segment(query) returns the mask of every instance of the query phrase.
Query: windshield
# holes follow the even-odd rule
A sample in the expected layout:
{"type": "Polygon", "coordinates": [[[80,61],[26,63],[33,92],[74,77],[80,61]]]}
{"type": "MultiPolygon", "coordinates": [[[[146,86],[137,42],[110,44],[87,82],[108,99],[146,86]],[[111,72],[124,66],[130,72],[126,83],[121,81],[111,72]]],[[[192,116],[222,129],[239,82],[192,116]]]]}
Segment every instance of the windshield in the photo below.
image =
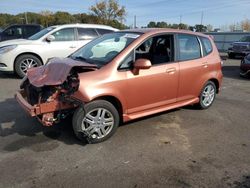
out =
{"type": "Polygon", "coordinates": [[[46,34],[55,29],[55,27],[50,27],[46,28],[35,34],[28,38],[30,40],[38,40],[39,39],[46,34]]]}
{"type": "Polygon", "coordinates": [[[70,57],[75,60],[85,61],[86,62],[97,65],[98,67],[102,67],[104,65],[108,63],[112,60],[124,49],[137,38],[141,35],[137,33],[134,33],[116,32],[118,33],[116,33],[106,34],[101,37],[94,40],[84,46],[77,51],[73,54],[70,57]]]}
{"type": "Polygon", "coordinates": [[[240,42],[250,42],[250,36],[246,36],[242,38],[241,37],[240,42]]]}

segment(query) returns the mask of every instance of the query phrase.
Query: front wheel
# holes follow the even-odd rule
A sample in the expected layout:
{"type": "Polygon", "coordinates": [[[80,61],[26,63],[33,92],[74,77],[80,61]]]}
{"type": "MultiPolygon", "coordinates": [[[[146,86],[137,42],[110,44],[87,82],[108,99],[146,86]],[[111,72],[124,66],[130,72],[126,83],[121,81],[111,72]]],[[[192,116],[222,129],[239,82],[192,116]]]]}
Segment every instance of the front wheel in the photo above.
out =
{"type": "Polygon", "coordinates": [[[90,143],[97,143],[102,142],[106,140],[112,136],[115,132],[119,124],[119,119],[120,121],[119,115],[117,110],[112,104],[107,101],[103,100],[96,100],[85,105],[84,109],[80,106],[75,112],[73,118],[73,127],[76,137],[81,140],[87,140],[89,144],[90,143]]]}
{"type": "Polygon", "coordinates": [[[209,81],[208,81],[203,88],[200,94],[199,99],[198,107],[201,109],[205,109],[209,108],[212,104],[215,98],[216,94],[216,87],[214,83],[215,82],[209,81]]]}
{"type": "Polygon", "coordinates": [[[30,54],[24,54],[26,55],[22,55],[17,58],[15,62],[15,71],[18,76],[22,78],[26,75],[27,71],[29,68],[41,66],[42,64],[41,60],[35,56],[30,54]]]}

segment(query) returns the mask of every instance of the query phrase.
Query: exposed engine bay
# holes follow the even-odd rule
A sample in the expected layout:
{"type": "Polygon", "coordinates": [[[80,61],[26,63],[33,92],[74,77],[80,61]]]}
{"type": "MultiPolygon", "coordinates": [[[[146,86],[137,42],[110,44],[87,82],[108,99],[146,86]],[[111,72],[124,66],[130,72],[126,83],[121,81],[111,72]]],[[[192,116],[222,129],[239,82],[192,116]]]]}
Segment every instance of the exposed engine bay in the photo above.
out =
{"type": "Polygon", "coordinates": [[[73,63],[68,60],[64,63],[57,63],[57,61],[53,61],[49,64],[44,66],[31,69],[23,80],[20,86],[20,91],[16,95],[17,100],[26,110],[32,116],[36,116],[40,120],[43,125],[47,126],[51,126],[56,123],[63,119],[73,112],[71,110],[83,104],[81,102],[71,96],[78,90],[80,82],[79,79],[79,73],[92,71],[97,69],[91,65],[87,64],[87,66],[81,62],[73,62],[73,63]]]}
{"type": "Polygon", "coordinates": [[[30,83],[28,79],[24,81],[25,82],[21,85],[21,89],[24,89],[24,93],[26,93],[26,96],[27,102],[33,106],[36,105],[40,106],[42,104],[47,104],[47,108],[49,108],[49,103],[51,109],[47,110],[52,112],[46,112],[38,116],[44,125],[49,126],[53,125],[53,123],[58,122],[63,118],[67,116],[69,112],[67,110],[71,108],[73,108],[79,105],[75,102],[77,101],[70,100],[70,95],[71,95],[76,91],[78,90],[79,84],[78,74],[76,72],[72,71],[72,73],[68,76],[66,81],[63,84],[55,86],[47,86],[37,87],[31,84],[30,83]],[[53,110],[60,110],[58,111],[51,111],[53,110]],[[57,108],[54,108],[56,104],[57,108]]]}

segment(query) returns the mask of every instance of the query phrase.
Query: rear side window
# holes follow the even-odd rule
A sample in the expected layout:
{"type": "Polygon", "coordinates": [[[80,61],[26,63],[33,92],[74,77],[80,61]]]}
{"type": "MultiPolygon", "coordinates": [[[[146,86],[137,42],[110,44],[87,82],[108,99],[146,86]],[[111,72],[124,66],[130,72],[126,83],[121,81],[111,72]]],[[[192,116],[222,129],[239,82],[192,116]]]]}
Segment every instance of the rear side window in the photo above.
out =
{"type": "Polygon", "coordinates": [[[211,53],[213,49],[212,46],[212,45],[209,39],[204,37],[200,37],[201,41],[203,45],[203,52],[205,56],[211,53]]]}
{"type": "Polygon", "coordinates": [[[96,29],[99,34],[102,35],[109,33],[114,32],[114,31],[106,29],[96,29]]]}
{"type": "Polygon", "coordinates": [[[55,41],[71,41],[75,40],[74,29],[75,28],[64,28],[66,29],[62,29],[57,31],[52,34],[55,38],[54,42],[55,41]]]}
{"type": "Polygon", "coordinates": [[[28,37],[40,31],[40,27],[38,26],[24,26],[24,32],[26,37],[28,37]]]}
{"type": "Polygon", "coordinates": [[[183,34],[179,34],[178,36],[179,54],[179,60],[182,61],[196,59],[201,57],[201,51],[199,42],[196,36],[192,35],[183,34]]]}
{"type": "Polygon", "coordinates": [[[23,35],[23,31],[21,26],[15,26],[11,27],[5,30],[4,33],[6,36],[18,36],[16,37],[21,36],[23,35]]]}
{"type": "Polygon", "coordinates": [[[98,37],[98,35],[96,31],[94,30],[96,29],[88,28],[77,28],[78,34],[78,40],[87,40],[92,39],[98,37]]]}

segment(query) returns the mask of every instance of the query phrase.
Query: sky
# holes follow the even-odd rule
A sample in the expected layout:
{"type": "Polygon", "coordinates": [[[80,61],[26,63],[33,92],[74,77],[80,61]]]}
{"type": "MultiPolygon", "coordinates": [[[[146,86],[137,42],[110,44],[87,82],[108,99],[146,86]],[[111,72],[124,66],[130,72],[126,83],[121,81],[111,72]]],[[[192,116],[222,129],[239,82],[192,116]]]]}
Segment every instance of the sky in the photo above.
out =
{"type": "MultiPolygon", "coordinates": [[[[181,18],[181,22],[190,25],[200,24],[202,19],[203,25],[211,24],[215,28],[239,22],[247,18],[250,19],[250,0],[154,0],[118,0],[119,4],[125,6],[127,13],[125,24],[129,26],[132,26],[134,22],[134,17],[136,14],[137,25],[138,27],[145,26],[151,21],[164,21],[168,23],[179,23],[181,18]],[[202,18],[203,13],[203,20],[202,18]]],[[[5,13],[16,14],[24,12],[36,12],[38,13],[44,10],[48,10],[53,12],[60,11],[66,11],[70,13],[90,13],[89,7],[99,1],[96,0],[25,0],[0,0],[0,13],[5,13]]]]}

